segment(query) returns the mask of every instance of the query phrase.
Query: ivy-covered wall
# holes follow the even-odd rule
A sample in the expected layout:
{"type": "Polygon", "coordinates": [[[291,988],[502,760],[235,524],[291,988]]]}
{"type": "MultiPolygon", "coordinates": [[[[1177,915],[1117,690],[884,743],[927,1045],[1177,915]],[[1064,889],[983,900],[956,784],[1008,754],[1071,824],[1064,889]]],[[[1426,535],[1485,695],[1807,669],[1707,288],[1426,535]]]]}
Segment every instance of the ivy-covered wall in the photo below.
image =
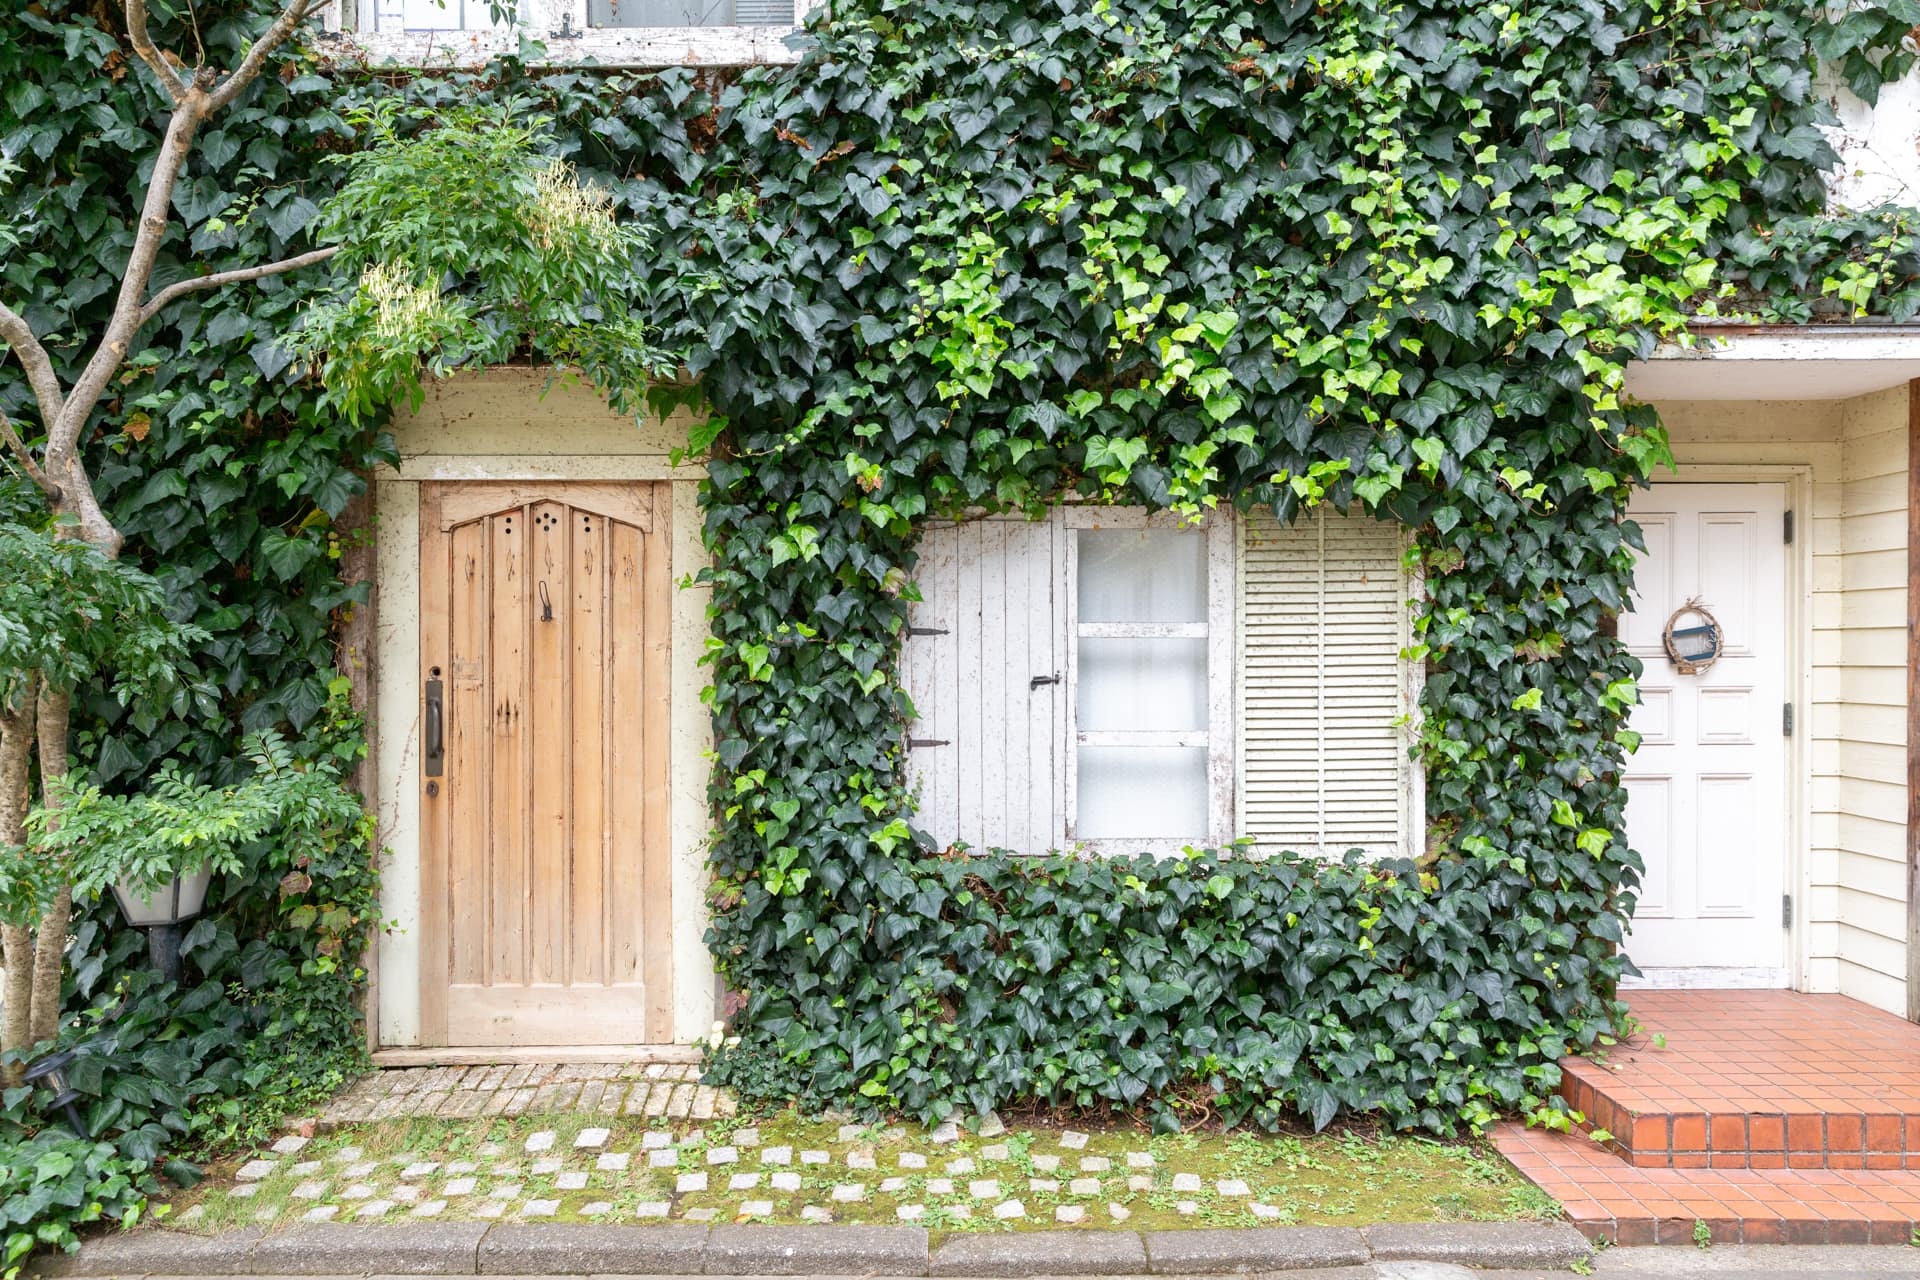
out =
{"type": "MultiPolygon", "coordinates": [[[[1904,65],[1896,6],[1831,27],[1797,7],[1670,5],[1100,5],[1062,10],[938,3],[840,7],[820,50],[777,90],[749,83],[721,113],[767,164],[728,239],[728,260],[769,262],[769,301],[794,331],[716,350],[706,387],[732,425],[710,470],[719,732],[716,957],[747,998],[745,1045],[720,1071],[745,1086],[855,1099],[925,1115],[1023,1097],[1275,1121],[1373,1108],[1397,1124],[1443,1127],[1550,1094],[1558,1055],[1615,1029],[1618,946],[1640,863],[1623,842],[1622,762],[1636,669],[1611,636],[1630,575],[1626,495],[1666,454],[1654,416],[1616,398],[1623,363],[1731,286],[1768,316],[1810,315],[1808,297],[1911,312],[1912,242],[1903,217],[1819,228],[1825,109],[1808,91],[1815,56],[1838,57],[1859,84],[1904,65]],[[1171,506],[1357,504],[1412,526],[1426,584],[1411,659],[1429,664],[1419,729],[1433,839],[1417,865],[930,857],[912,839],[889,683],[921,519],[972,506],[1040,506],[1064,495],[1171,506]]],[[[725,337],[739,310],[716,304],[699,318],[725,337]]]]}
{"type": "MultiPolygon", "coordinates": [[[[634,278],[664,345],[683,354],[712,410],[705,533],[712,554],[713,954],[745,1004],[719,1076],[748,1090],[935,1115],[1022,1098],[1321,1123],[1342,1106],[1437,1129],[1550,1094],[1558,1055],[1614,1028],[1619,938],[1638,862],[1622,841],[1621,765],[1635,670],[1609,634],[1630,570],[1625,494],[1666,452],[1653,415],[1617,402],[1620,368],[1687,313],[1735,303],[1773,319],[1866,309],[1904,319],[1920,304],[1907,214],[1820,220],[1827,109],[1810,88],[1817,57],[1864,92],[1910,63],[1898,40],[1920,17],[1917,0],[1874,0],[1838,22],[1799,4],[1275,0],[1246,5],[1127,0],[1030,6],[1005,0],[847,0],[799,66],[731,74],[491,67],[476,75],[383,75],[296,60],[203,145],[173,251],[232,266],[296,242],[331,176],[321,156],[355,144],[354,106],[387,97],[440,112],[491,101],[550,118],[552,143],[651,231],[634,278]],[[917,836],[901,761],[906,702],[893,677],[924,520],[978,508],[1041,508],[1066,496],[1164,507],[1358,505],[1412,527],[1427,584],[1412,659],[1429,664],[1419,735],[1434,839],[1419,864],[1335,865],[1201,855],[1187,861],[936,854],[917,836]]],[[[329,615],[348,598],[332,576],[330,529],[380,444],[326,420],[268,341],[318,281],[294,279],[170,313],[102,427],[124,526],[223,646],[211,657],[228,696],[140,746],[106,726],[80,746],[124,782],[162,751],[220,767],[241,724],[313,717],[327,683],[329,615]]],[[[4,64],[6,153],[28,170],[7,193],[10,211],[40,209],[28,252],[0,269],[43,327],[87,320],[124,241],[127,195],[157,107],[87,6],[49,0],[4,64]]],[[[203,36],[232,42],[243,24],[201,13],[203,36]]]]}

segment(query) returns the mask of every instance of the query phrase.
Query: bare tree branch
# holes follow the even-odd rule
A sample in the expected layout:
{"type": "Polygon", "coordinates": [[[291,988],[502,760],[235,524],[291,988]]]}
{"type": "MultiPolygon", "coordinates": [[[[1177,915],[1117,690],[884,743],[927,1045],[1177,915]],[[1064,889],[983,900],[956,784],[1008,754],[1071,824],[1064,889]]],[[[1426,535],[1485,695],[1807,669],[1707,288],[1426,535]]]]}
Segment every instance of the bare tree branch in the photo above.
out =
{"type": "Polygon", "coordinates": [[[183,279],[164,288],[143,307],[139,317],[140,325],[148,322],[173,300],[189,293],[214,289],[232,283],[239,283],[294,271],[328,260],[340,251],[338,246],[331,246],[276,262],[183,279]]]}
{"type": "Polygon", "coordinates": [[[267,60],[288,38],[298,25],[321,8],[325,0],[288,0],[287,4],[269,28],[246,54],[239,67],[210,94],[209,115],[223,108],[259,75],[267,60]]]}
{"type": "Polygon", "coordinates": [[[150,177],[135,236],[108,325],[83,370],[76,379],[59,418],[48,424],[44,466],[58,484],[66,471],[65,460],[74,453],[81,433],[114,373],[130,354],[132,337],[138,329],[152,271],[171,219],[171,196],[193,144],[194,135],[205,117],[205,96],[197,90],[189,93],[171,116],[150,177]]]}
{"type": "Polygon", "coordinates": [[[10,417],[0,408],[0,439],[30,480],[45,493],[51,501],[59,496],[56,487],[48,480],[17,431],[10,417]]]}
{"type": "Polygon", "coordinates": [[[25,319],[4,304],[0,302],[0,335],[24,367],[45,424],[49,426],[58,419],[65,406],[65,398],[49,355],[33,333],[25,319]]]}
{"type": "Polygon", "coordinates": [[[125,14],[130,40],[135,50],[160,82],[170,101],[177,106],[183,101],[187,91],[187,83],[178,70],[171,65],[153,42],[148,29],[147,0],[125,0],[125,14]]]}

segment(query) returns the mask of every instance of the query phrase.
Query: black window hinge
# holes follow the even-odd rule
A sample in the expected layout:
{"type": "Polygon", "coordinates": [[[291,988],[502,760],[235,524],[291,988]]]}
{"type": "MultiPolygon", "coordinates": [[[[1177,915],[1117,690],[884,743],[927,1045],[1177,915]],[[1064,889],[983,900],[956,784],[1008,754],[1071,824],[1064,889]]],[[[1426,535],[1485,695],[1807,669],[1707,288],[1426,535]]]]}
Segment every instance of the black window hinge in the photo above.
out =
{"type": "Polygon", "coordinates": [[[1789,545],[1793,544],[1795,535],[1795,514],[1793,510],[1789,509],[1784,512],[1783,525],[1783,534],[1784,542],[1789,545]]]}
{"type": "Polygon", "coordinates": [[[910,749],[941,747],[950,745],[950,740],[944,740],[925,738],[913,738],[909,737],[906,746],[910,749]]]}
{"type": "Polygon", "coordinates": [[[1793,900],[1790,894],[1782,894],[1782,928],[1790,928],[1793,923],[1793,900]]]}
{"type": "Polygon", "coordinates": [[[941,636],[950,634],[949,629],[930,627],[908,627],[908,636],[941,636]]]}
{"type": "Polygon", "coordinates": [[[1792,736],[1794,732],[1794,710],[1792,702],[1783,704],[1783,736],[1792,736]]]}

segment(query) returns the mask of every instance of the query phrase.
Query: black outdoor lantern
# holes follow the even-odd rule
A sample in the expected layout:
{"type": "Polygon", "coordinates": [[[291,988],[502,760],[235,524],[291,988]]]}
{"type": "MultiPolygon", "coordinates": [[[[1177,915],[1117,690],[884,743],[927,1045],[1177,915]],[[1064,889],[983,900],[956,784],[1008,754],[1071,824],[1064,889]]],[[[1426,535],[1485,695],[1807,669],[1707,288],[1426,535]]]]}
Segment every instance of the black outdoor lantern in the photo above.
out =
{"type": "Polygon", "coordinates": [[[181,926],[201,913],[211,878],[211,869],[204,866],[155,884],[137,883],[124,878],[113,885],[114,893],[129,924],[147,931],[150,960],[168,982],[178,982],[180,975],[181,926]]]}
{"type": "Polygon", "coordinates": [[[85,1139],[91,1136],[83,1122],[77,1105],[82,1096],[68,1081],[67,1071],[76,1056],[72,1050],[64,1050],[46,1056],[31,1063],[24,1074],[24,1082],[31,1087],[43,1088],[52,1094],[49,1106],[63,1110],[68,1125],[75,1135],[85,1139]]]}

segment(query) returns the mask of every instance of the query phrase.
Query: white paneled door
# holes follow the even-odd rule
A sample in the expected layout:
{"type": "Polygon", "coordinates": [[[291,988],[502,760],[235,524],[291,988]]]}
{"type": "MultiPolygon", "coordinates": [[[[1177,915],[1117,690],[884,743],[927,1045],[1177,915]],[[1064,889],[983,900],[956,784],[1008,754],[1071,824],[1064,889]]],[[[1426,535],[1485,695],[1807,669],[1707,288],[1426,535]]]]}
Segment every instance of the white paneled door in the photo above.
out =
{"type": "Polygon", "coordinates": [[[1632,612],[1621,619],[1621,637],[1645,666],[1632,727],[1643,736],[1627,772],[1629,840],[1647,864],[1626,952],[1654,984],[1787,985],[1788,730],[1788,498],[1785,484],[1658,484],[1636,498],[1630,512],[1645,536],[1646,550],[1637,563],[1632,612]],[[1666,652],[1662,635],[1671,615],[1695,600],[1719,621],[1723,655],[1704,672],[1683,675],[1666,652]]]}

